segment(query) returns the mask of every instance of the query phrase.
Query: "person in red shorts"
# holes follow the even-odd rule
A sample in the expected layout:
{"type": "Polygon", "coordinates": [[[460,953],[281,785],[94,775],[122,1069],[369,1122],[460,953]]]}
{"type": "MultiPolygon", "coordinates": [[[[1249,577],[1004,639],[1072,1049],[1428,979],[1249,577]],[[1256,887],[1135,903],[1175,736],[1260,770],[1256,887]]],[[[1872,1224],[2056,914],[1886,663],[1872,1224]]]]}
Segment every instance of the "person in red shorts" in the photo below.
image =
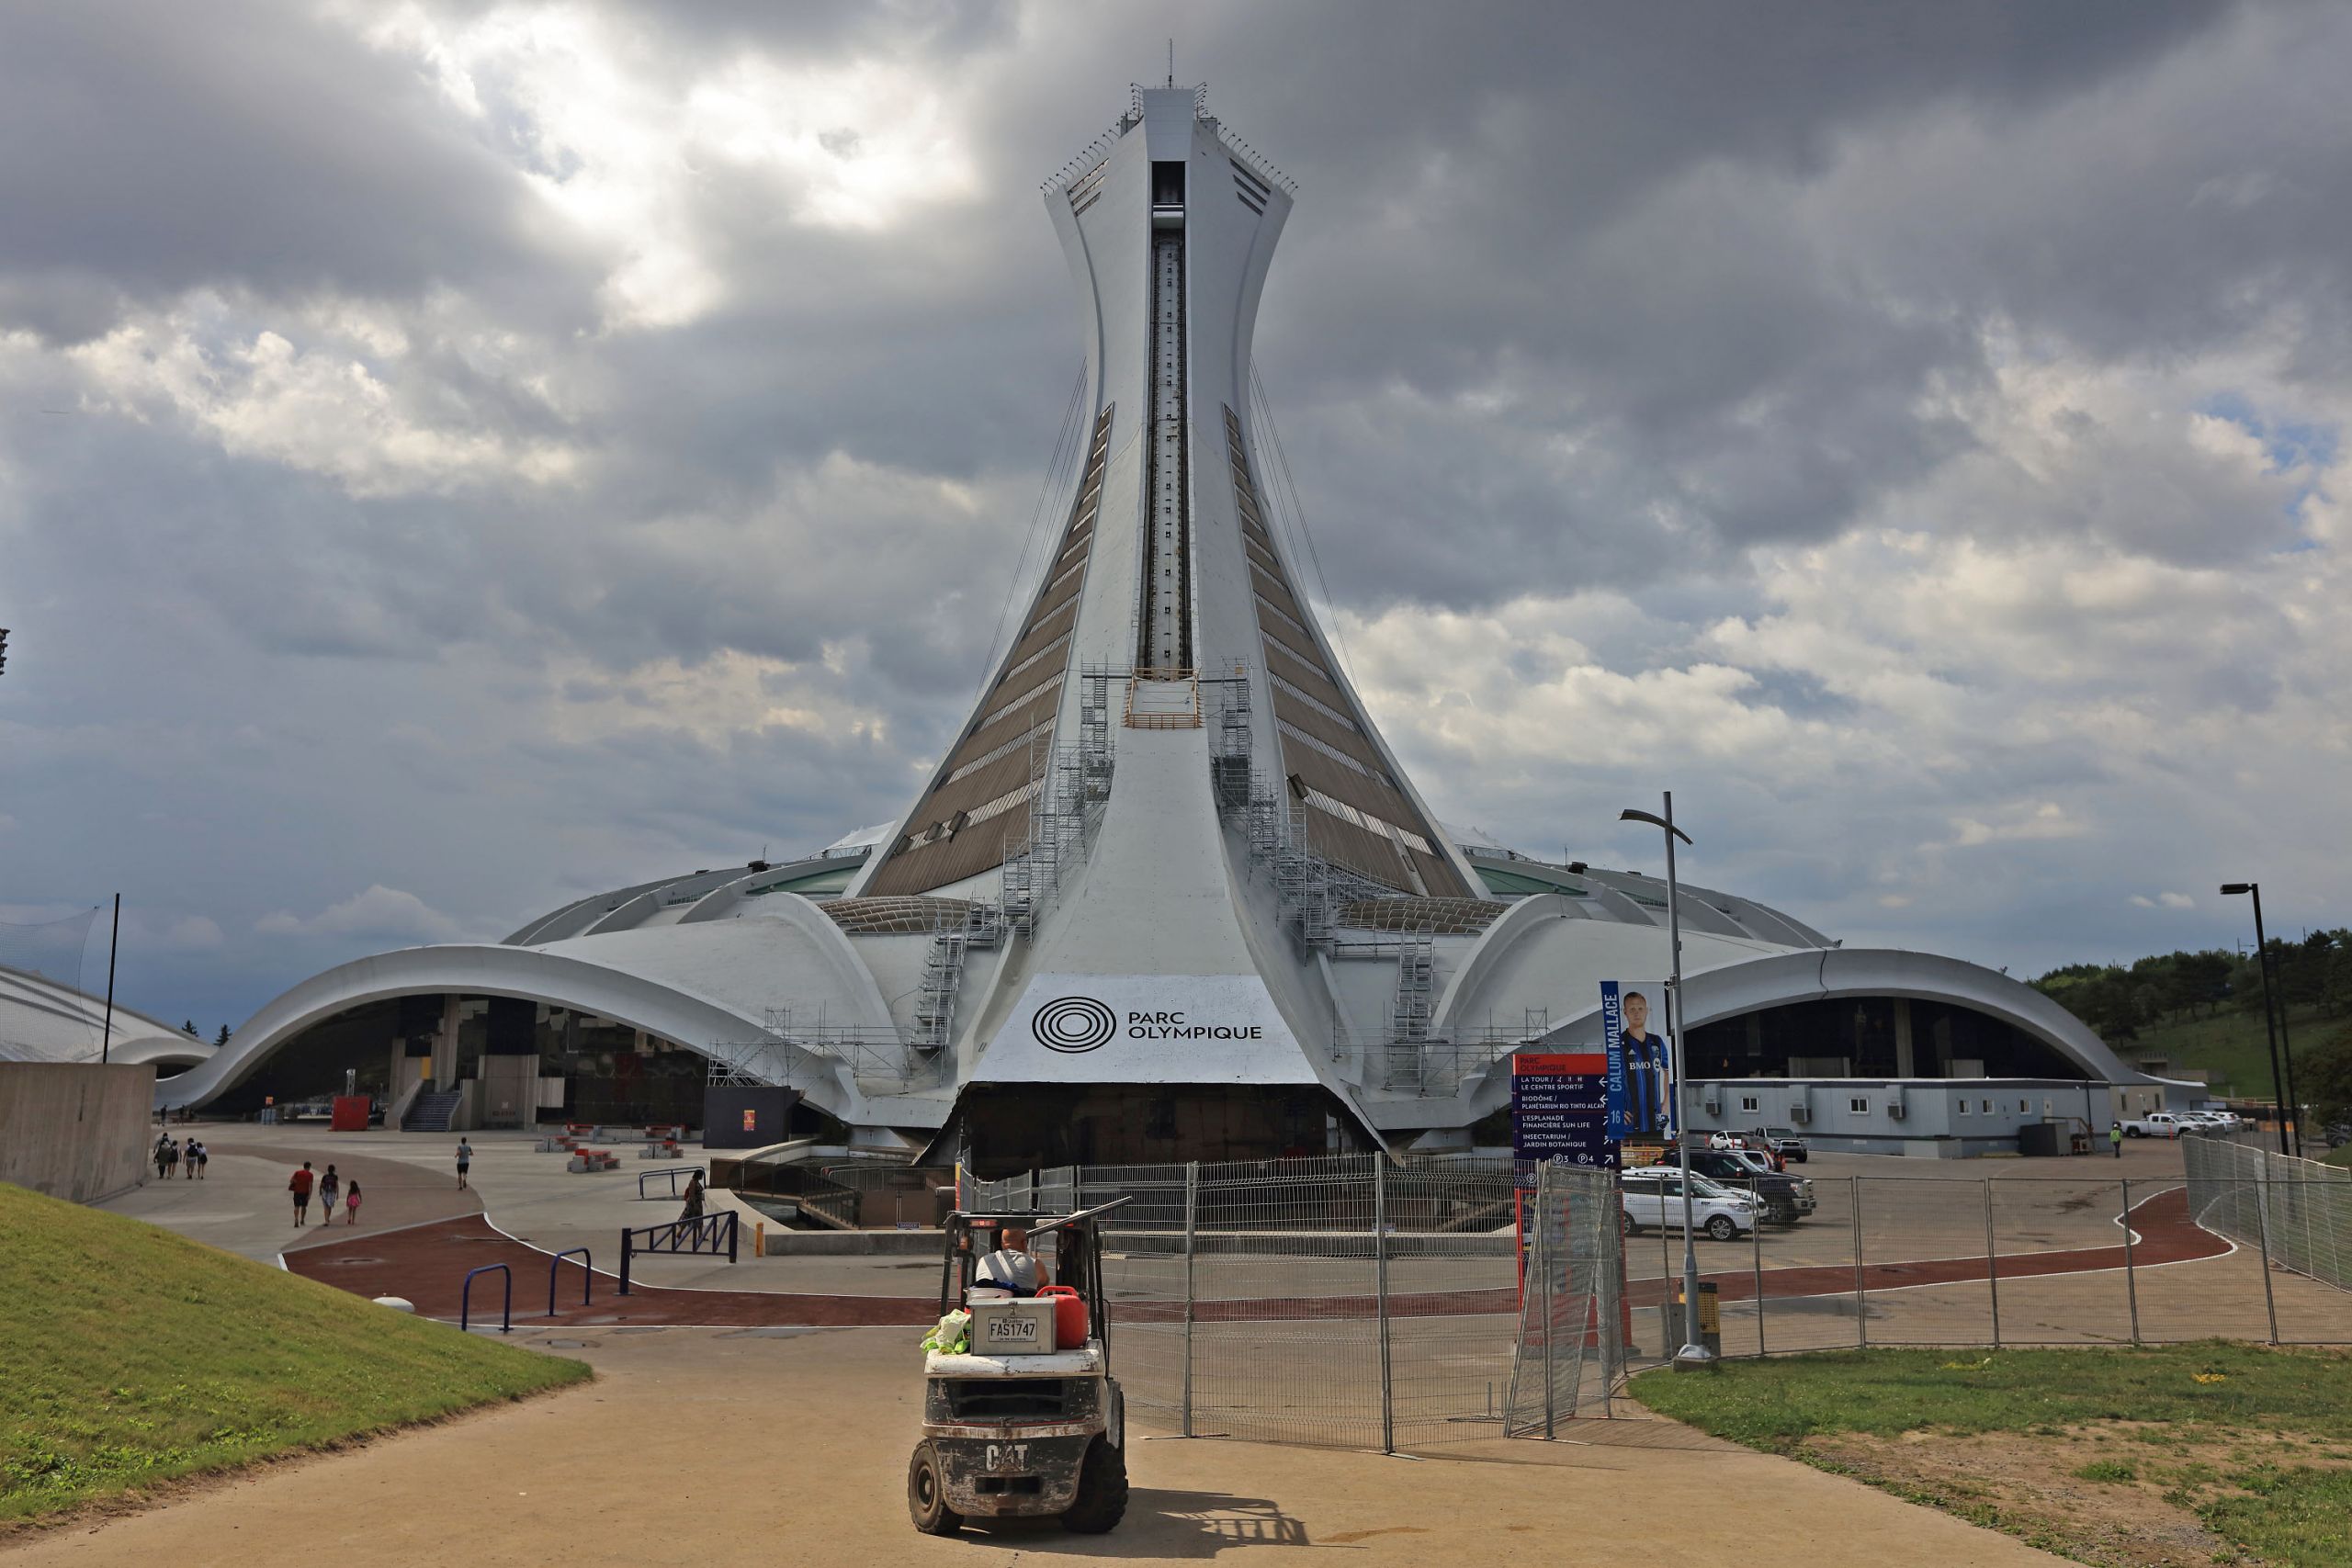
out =
{"type": "Polygon", "coordinates": [[[297,1228],[307,1225],[307,1213],[315,1179],[312,1171],[311,1162],[305,1161],[300,1169],[294,1173],[289,1180],[288,1190],[292,1195],[297,1228]]]}

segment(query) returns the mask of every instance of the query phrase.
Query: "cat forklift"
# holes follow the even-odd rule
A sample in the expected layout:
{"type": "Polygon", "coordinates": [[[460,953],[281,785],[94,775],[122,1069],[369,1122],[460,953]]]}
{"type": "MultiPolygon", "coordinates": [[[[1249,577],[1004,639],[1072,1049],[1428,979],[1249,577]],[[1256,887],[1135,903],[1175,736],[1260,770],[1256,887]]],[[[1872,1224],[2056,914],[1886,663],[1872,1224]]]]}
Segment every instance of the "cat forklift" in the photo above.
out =
{"type": "Polygon", "coordinates": [[[971,1518],[1055,1516],[1072,1533],[1104,1534],[1118,1525],[1128,1502],[1123,1395],[1111,1371],[1109,1315],[1103,1286],[1100,1219],[1133,1200],[1126,1198],[1062,1216],[952,1213],[947,1217],[939,1302],[941,1324],[926,1342],[922,1436],[911,1456],[906,1490],[911,1521],[924,1534],[953,1536],[971,1518]],[[1029,1298],[975,1277],[979,1264],[1009,1229],[1027,1230],[1033,1251],[1051,1239],[1053,1281],[1029,1298]]]}

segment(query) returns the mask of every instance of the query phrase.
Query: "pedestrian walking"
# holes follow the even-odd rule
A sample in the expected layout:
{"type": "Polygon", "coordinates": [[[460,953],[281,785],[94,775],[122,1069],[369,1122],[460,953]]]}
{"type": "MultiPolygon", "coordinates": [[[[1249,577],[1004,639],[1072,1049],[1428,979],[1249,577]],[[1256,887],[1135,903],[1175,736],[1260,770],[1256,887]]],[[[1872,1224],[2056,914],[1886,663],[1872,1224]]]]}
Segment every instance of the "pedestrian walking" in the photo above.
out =
{"type": "Polygon", "coordinates": [[[166,1177],[176,1176],[181,1160],[181,1149],[177,1140],[167,1139],[165,1148],[166,1177]]]}
{"type": "Polygon", "coordinates": [[[196,1168],[198,1179],[207,1179],[209,1164],[209,1146],[200,1142],[196,1145],[196,1168]]]}
{"type": "Polygon", "coordinates": [[[153,1156],[158,1180],[165,1178],[167,1162],[166,1148],[170,1142],[170,1135],[166,1133],[159,1136],[153,1150],[153,1156]]]}
{"type": "Polygon", "coordinates": [[[185,1171],[185,1179],[194,1180],[197,1177],[201,1144],[191,1136],[183,1149],[182,1164],[185,1171]]]}
{"type": "Polygon", "coordinates": [[[457,1185],[459,1190],[469,1189],[469,1172],[473,1152],[468,1141],[462,1135],[456,1153],[457,1185]]]}
{"type": "Polygon", "coordinates": [[[315,1180],[311,1162],[305,1161],[289,1179],[288,1190],[292,1195],[297,1228],[307,1225],[307,1213],[315,1180]]]}
{"type": "Polygon", "coordinates": [[[339,1195],[341,1184],[336,1167],[331,1163],[318,1183],[318,1193],[322,1206],[322,1224],[332,1224],[334,1211],[339,1195]]]}
{"type": "Polygon", "coordinates": [[[346,1216],[346,1225],[356,1224],[362,1197],[360,1185],[355,1179],[349,1185],[344,1199],[346,1216]]]}
{"type": "Polygon", "coordinates": [[[705,1190],[703,1173],[697,1169],[691,1177],[684,1197],[684,1207],[681,1220],[695,1220],[704,1216],[705,1190]]]}
{"type": "Polygon", "coordinates": [[[2120,1160],[2124,1136],[2124,1130],[2120,1120],[2112,1121],[2109,1134],[2114,1156],[2120,1160]]]}

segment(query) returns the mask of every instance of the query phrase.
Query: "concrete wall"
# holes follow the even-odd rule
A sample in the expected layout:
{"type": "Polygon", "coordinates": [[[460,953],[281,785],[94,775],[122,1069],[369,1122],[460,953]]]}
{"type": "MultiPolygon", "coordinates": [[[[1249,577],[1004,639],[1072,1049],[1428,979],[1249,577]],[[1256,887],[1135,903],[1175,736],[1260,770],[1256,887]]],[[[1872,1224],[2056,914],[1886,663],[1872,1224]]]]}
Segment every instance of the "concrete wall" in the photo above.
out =
{"type": "Polygon", "coordinates": [[[0,1063],[0,1180],[77,1202],[95,1201],[138,1185],[153,1168],[147,1158],[155,1136],[151,1110],[155,1075],[153,1064],[130,1065],[0,1063]]]}

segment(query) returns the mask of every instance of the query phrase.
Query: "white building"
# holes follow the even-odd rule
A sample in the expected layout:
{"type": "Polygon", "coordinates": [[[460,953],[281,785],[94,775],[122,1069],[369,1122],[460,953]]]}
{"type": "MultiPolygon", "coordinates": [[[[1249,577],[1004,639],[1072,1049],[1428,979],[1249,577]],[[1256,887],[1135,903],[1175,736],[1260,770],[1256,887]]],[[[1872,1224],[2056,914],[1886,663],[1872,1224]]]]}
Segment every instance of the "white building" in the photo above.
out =
{"type": "MultiPolygon", "coordinates": [[[[1129,112],[1044,187],[1075,284],[1088,383],[1058,534],[979,705],[926,785],[894,823],[797,863],[703,871],[573,903],[493,943],[410,948],[337,966],[268,1003],[189,1086],[231,1103],[356,1067],[404,1104],[420,1084],[455,1093],[460,1123],[553,1114],[691,1120],[707,1066],[801,1089],[810,1116],[869,1147],[959,1147],[983,1167],[1281,1154],[1363,1145],[1457,1147],[1494,1134],[1514,1046],[1579,1046],[1598,1040],[1598,981],[1666,973],[1663,888],[1648,877],[1537,862],[1444,830],[1379,733],[1300,592],[1298,545],[1272,491],[1249,370],[1256,309],[1293,187],[1207,113],[1199,89],[1138,89],[1129,112]]],[[[1696,1077],[2147,1081],[2047,998],[1997,973],[1928,954],[1843,949],[1793,918],[1726,893],[1684,889],[1686,1003],[1696,1077]]]]}

